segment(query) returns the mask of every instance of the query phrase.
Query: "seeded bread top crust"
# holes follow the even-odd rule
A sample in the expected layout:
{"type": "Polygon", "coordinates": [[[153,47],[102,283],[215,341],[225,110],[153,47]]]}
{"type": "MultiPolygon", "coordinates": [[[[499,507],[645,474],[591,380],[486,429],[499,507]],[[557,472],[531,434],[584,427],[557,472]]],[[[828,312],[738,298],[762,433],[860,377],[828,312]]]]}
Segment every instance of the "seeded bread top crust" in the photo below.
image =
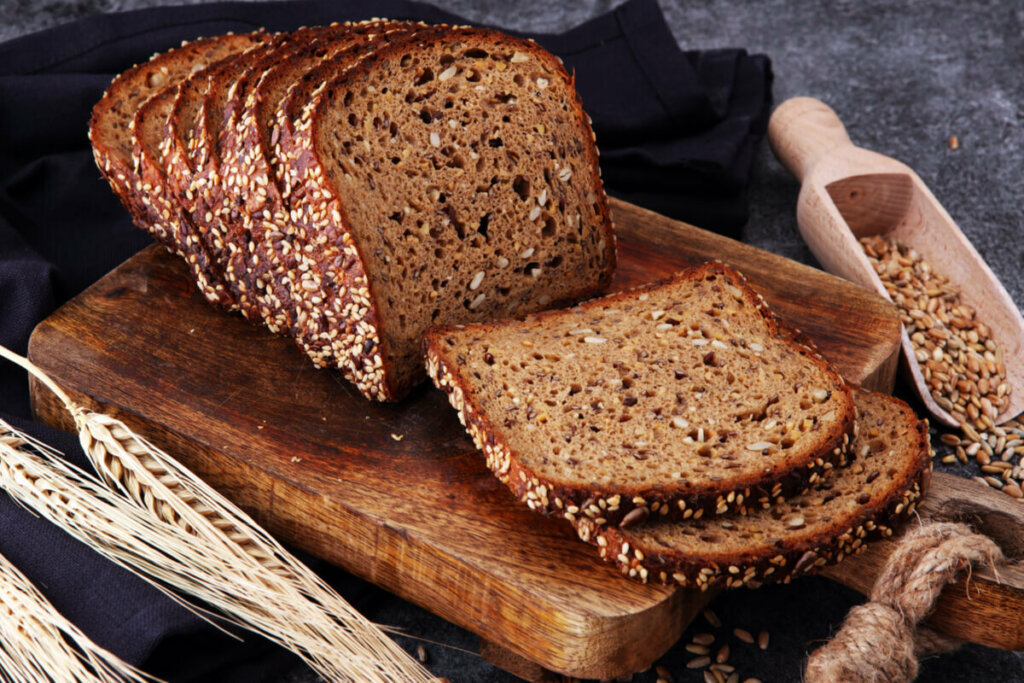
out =
{"type": "MultiPolygon", "coordinates": [[[[280,44],[284,38],[279,35],[264,34],[262,41],[245,51],[230,55],[195,73],[178,85],[173,107],[166,124],[164,145],[162,149],[163,159],[169,182],[176,191],[177,196],[187,203],[196,201],[193,194],[197,173],[207,168],[210,154],[206,145],[193,140],[194,133],[203,127],[196,124],[204,113],[203,106],[206,95],[213,84],[236,77],[255,56],[280,44]]],[[[193,215],[199,210],[198,206],[192,211],[193,215]]]]}
{"type": "Polygon", "coordinates": [[[363,392],[385,398],[398,398],[422,377],[421,335],[429,325],[517,315],[594,294],[607,285],[614,266],[614,243],[606,200],[602,191],[592,133],[571,80],[557,59],[530,42],[479,29],[445,27],[429,29],[380,49],[317,92],[294,129],[285,166],[298,180],[289,196],[300,234],[327,237],[317,258],[365,275],[367,285],[348,288],[356,307],[366,298],[371,315],[353,319],[365,328],[350,330],[345,338],[364,337],[364,362],[356,365],[357,384],[363,392]],[[347,241],[354,245],[354,254],[344,254],[347,241]]]}
{"type": "Polygon", "coordinates": [[[572,309],[539,314],[523,321],[436,328],[427,333],[428,371],[457,409],[497,475],[533,509],[573,520],[584,515],[600,525],[655,515],[674,518],[735,511],[744,513],[805,489],[838,460],[849,443],[854,417],[852,395],[840,376],[814,351],[781,337],[772,313],[739,273],[720,264],[706,264],[665,281],[589,302],[572,309]]]}
{"type": "MultiPolygon", "coordinates": [[[[379,31],[398,25],[393,22],[377,21],[327,27],[302,41],[296,41],[253,64],[234,88],[228,110],[235,112],[233,119],[224,125],[220,142],[223,190],[225,196],[234,200],[223,203],[221,216],[228,238],[238,242],[251,241],[250,248],[237,250],[231,270],[255,296],[265,321],[270,329],[290,333],[309,354],[302,327],[296,324],[298,300],[313,295],[308,290],[290,290],[284,273],[310,268],[303,264],[303,250],[291,237],[287,228],[291,221],[287,206],[277,188],[276,176],[272,169],[273,125],[277,111],[290,86],[306,72],[341,53],[350,53],[357,47],[367,49],[379,31]]],[[[317,361],[316,351],[310,354],[317,361]]]]}
{"type": "MultiPolygon", "coordinates": [[[[175,198],[183,214],[181,221],[184,230],[191,232],[206,271],[205,279],[213,281],[212,292],[199,285],[209,299],[213,296],[230,303],[229,310],[238,310],[249,320],[258,322],[259,318],[253,307],[249,291],[232,286],[231,272],[226,268],[225,246],[223,241],[212,236],[209,229],[220,198],[219,193],[211,192],[216,183],[217,167],[209,162],[215,157],[192,138],[198,120],[202,114],[205,95],[214,81],[236,73],[255,53],[270,49],[280,41],[280,37],[261,33],[247,50],[229,56],[192,75],[178,86],[173,93],[173,105],[164,122],[163,138],[160,145],[160,165],[164,173],[164,182],[175,198]]],[[[145,106],[139,114],[145,113],[145,106]]]]}
{"type": "Polygon", "coordinates": [[[173,250],[184,253],[161,219],[161,212],[151,212],[139,182],[132,159],[133,144],[131,130],[135,114],[148,99],[165,88],[175,85],[193,72],[238,50],[239,43],[247,41],[246,36],[227,35],[202,38],[155,56],[147,62],[134,66],[116,77],[93,109],[89,126],[89,135],[97,165],[140,227],[147,229],[160,241],[173,250]]]}
{"type": "Polygon", "coordinates": [[[795,576],[811,572],[863,549],[866,539],[891,534],[893,521],[912,514],[930,482],[931,458],[926,421],[919,421],[911,409],[897,398],[866,391],[856,391],[857,425],[848,467],[836,468],[804,494],[745,516],[730,515],[671,523],[652,521],[629,528],[596,527],[584,517],[576,527],[584,538],[598,545],[602,558],[618,564],[622,571],[635,579],[707,588],[716,585],[737,586],[789,580],[795,576]]]}

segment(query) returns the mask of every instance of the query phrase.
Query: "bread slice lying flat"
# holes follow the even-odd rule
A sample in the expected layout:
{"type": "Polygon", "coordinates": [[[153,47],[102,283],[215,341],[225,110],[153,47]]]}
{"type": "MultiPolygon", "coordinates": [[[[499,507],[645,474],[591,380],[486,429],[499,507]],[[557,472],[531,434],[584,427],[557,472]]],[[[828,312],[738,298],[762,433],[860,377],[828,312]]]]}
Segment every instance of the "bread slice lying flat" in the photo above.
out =
{"type": "Polygon", "coordinates": [[[600,180],[593,134],[569,75],[557,59],[533,43],[485,29],[433,27],[386,45],[353,66],[342,65],[336,76],[319,90],[294,126],[295,138],[281,141],[280,161],[295,180],[287,194],[297,242],[305,247],[315,267],[289,274],[291,291],[302,288],[318,294],[307,299],[329,323],[321,334],[333,361],[368,398],[397,400],[424,377],[421,338],[430,325],[471,322],[520,315],[599,293],[609,283],[615,260],[610,214],[600,180]]]}
{"type": "Polygon", "coordinates": [[[602,558],[619,566],[623,573],[636,579],[706,589],[712,586],[755,586],[767,582],[787,582],[794,577],[810,573],[863,549],[870,539],[891,535],[895,523],[913,513],[930,480],[931,458],[926,421],[919,421],[908,405],[893,397],[859,390],[854,394],[858,417],[850,465],[833,470],[807,493],[745,516],[725,516],[673,523],[651,522],[628,528],[599,527],[586,518],[577,520],[577,531],[583,539],[597,544],[602,558]]]}
{"type": "Polygon", "coordinates": [[[663,282],[595,300],[571,309],[540,314],[520,321],[437,328],[427,333],[428,373],[446,393],[495,474],[532,509],[574,521],[586,517],[596,526],[635,523],[649,517],[694,519],[730,511],[746,514],[804,490],[841,459],[850,442],[854,417],[852,394],[842,379],[815,351],[781,336],[772,313],[739,273],[721,264],[705,264],[663,282]]]}

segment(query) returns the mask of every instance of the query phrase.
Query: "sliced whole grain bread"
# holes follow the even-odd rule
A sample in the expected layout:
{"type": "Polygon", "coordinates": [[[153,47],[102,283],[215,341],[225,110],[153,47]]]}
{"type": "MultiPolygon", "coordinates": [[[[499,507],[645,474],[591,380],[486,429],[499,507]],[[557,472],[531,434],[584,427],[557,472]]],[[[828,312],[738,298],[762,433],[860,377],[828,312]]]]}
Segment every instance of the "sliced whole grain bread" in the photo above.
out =
{"type": "Polygon", "coordinates": [[[906,404],[892,396],[857,390],[854,395],[857,412],[857,428],[848,466],[834,469],[806,493],[744,516],[729,515],[678,522],[652,521],[629,528],[599,527],[583,516],[575,525],[581,538],[596,544],[603,559],[617,564],[623,573],[634,579],[706,589],[714,586],[753,587],[769,582],[789,582],[792,578],[808,574],[864,549],[870,540],[891,535],[896,522],[913,514],[930,481],[931,457],[926,421],[920,421],[906,404]]]}
{"type": "Polygon", "coordinates": [[[610,215],[600,181],[594,137],[570,78],[558,60],[531,42],[482,29],[434,27],[389,43],[321,87],[291,127],[292,136],[279,136],[279,160],[297,239],[310,250],[317,270],[292,276],[292,291],[309,284],[328,296],[305,300],[329,320],[325,336],[331,358],[368,398],[398,400],[424,376],[420,340],[429,325],[463,323],[524,314],[595,294],[608,285],[615,261],[610,215]]]}
{"type": "MultiPolygon", "coordinates": [[[[170,215],[187,262],[200,289],[209,301],[228,310],[240,309],[238,299],[225,282],[224,273],[199,230],[192,214],[177,195],[177,183],[171,181],[164,162],[167,150],[167,125],[178,97],[181,83],[172,83],[139,107],[132,121],[133,162],[134,168],[153,204],[164,215],[170,215]]],[[[260,32],[234,37],[234,52],[213,64],[219,64],[265,43],[270,38],[267,34],[260,32]]],[[[190,81],[194,73],[181,81],[190,81]]]]}
{"type": "Polygon", "coordinates": [[[225,156],[235,152],[233,134],[245,101],[267,65],[286,59],[294,52],[317,43],[323,38],[348,31],[343,25],[333,24],[325,27],[306,27],[293,32],[276,36],[273,41],[247,54],[245,59],[232,67],[214,72],[210,77],[187,139],[187,156],[195,170],[190,193],[196,204],[196,220],[208,249],[224,274],[226,283],[235,294],[247,319],[265,322],[273,333],[288,332],[275,323],[275,318],[266,314],[265,289],[246,271],[245,262],[256,247],[241,221],[231,218],[244,211],[248,199],[245,195],[226,191],[226,183],[240,170],[225,164],[225,156]]]}
{"type": "Polygon", "coordinates": [[[254,322],[261,320],[251,304],[247,292],[235,289],[224,259],[224,245],[209,235],[209,224],[217,207],[210,206],[211,187],[219,186],[218,169],[210,154],[192,138],[202,113],[206,94],[211,86],[222,79],[235,77],[256,55],[272,50],[285,39],[282,35],[264,34],[261,40],[245,51],[231,55],[195,73],[180,84],[175,91],[173,105],[166,119],[160,151],[162,167],[166,183],[187,215],[212,269],[220,275],[224,287],[243,316],[254,322]]]}
{"type": "Polygon", "coordinates": [[[116,77],[93,109],[89,127],[89,136],[97,165],[138,226],[146,230],[160,242],[190,262],[200,288],[213,288],[212,284],[200,281],[205,271],[199,263],[205,256],[193,252],[189,242],[181,231],[181,215],[165,187],[150,176],[142,177],[133,157],[133,140],[132,131],[137,111],[153,96],[175,86],[195,71],[247,47],[251,42],[251,36],[230,34],[199,39],[153,57],[149,61],[131,68],[116,77]]]}
{"type": "Polygon", "coordinates": [[[223,195],[238,200],[225,203],[218,218],[225,240],[238,244],[228,265],[229,276],[238,282],[237,287],[253,292],[263,318],[270,329],[291,335],[316,362],[321,358],[316,345],[306,343],[308,336],[298,332],[304,327],[296,323],[296,298],[314,296],[308,290],[292,291],[287,289],[284,274],[302,267],[303,251],[293,242],[290,215],[276,184],[276,176],[272,169],[272,131],[276,113],[290,86],[304,74],[325,61],[347,57],[353,59],[371,49],[378,33],[396,30],[401,24],[384,20],[327,27],[302,41],[293,41],[289,48],[260,60],[251,67],[234,88],[228,109],[236,114],[223,128],[219,143],[223,195]]]}
{"type": "Polygon", "coordinates": [[[852,394],[840,376],[816,352],[781,335],[773,314],[738,272],[719,263],[709,263],[664,281],[584,303],[576,308],[539,314],[524,320],[437,328],[426,333],[428,373],[444,391],[496,475],[531,509],[574,521],[585,516],[597,526],[633,523],[651,517],[694,519],[734,511],[743,515],[805,490],[842,459],[850,441],[854,416],[852,394]]]}

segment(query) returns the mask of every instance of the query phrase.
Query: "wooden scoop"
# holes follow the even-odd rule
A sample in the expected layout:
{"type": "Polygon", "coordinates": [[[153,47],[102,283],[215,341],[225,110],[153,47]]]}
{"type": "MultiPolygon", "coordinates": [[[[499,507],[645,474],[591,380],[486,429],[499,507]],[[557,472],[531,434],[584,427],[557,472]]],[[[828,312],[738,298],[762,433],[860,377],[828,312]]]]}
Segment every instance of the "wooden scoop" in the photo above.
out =
{"type": "MultiPolygon", "coordinates": [[[[797,219],[800,232],[817,259],[827,271],[874,290],[888,299],[886,292],[857,239],[876,234],[912,247],[939,273],[943,274],[960,290],[962,301],[975,309],[977,319],[990,328],[992,338],[1001,349],[1011,393],[1009,401],[994,422],[1003,423],[1024,411],[1024,320],[1010,296],[961,231],[914,171],[897,160],[853,145],[841,121],[832,109],[816,99],[801,97],[785,100],[771,116],[768,131],[770,144],[777,157],[802,184],[797,205],[797,219]]],[[[905,327],[902,333],[903,362],[928,410],[937,420],[951,427],[959,423],[933,399],[918,363],[905,327]]]]}

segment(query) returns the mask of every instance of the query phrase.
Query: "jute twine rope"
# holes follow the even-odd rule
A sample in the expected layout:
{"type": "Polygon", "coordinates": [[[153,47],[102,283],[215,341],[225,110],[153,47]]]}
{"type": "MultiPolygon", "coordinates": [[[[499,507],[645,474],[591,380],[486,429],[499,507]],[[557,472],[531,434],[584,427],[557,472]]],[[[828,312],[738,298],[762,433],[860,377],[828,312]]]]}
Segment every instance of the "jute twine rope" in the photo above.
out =
{"type": "Polygon", "coordinates": [[[832,640],[811,654],[805,672],[805,682],[810,683],[899,683],[913,681],[918,673],[918,657],[949,651],[963,643],[917,623],[929,613],[945,585],[954,581],[960,572],[973,566],[993,565],[1003,559],[1002,552],[990,538],[973,532],[964,524],[936,523],[918,527],[906,535],[877,578],[868,603],[853,608],[832,640]]]}

